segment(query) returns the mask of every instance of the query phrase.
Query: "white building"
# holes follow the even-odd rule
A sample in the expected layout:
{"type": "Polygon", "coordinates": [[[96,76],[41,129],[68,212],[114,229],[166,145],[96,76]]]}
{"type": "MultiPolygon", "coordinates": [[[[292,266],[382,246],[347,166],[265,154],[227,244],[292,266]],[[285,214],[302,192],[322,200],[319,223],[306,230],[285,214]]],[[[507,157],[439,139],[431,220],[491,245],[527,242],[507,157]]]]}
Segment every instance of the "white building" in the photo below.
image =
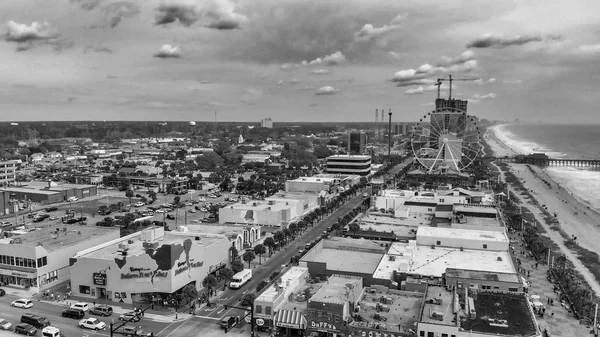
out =
{"type": "Polygon", "coordinates": [[[16,170],[16,166],[18,161],[0,161],[0,185],[5,186],[14,184],[16,176],[15,172],[16,170]]]}
{"type": "Polygon", "coordinates": [[[356,175],[332,174],[319,174],[309,177],[302,177],[292,180],[287,180],[285,186],[287,192],[318,192],[323,191],[332,192],[335,186],[340,186],[344,188],[360,183],[360,176],[356,175]]]}
{"type": "Polygon", "coordinates": [[[193,284],[197,290],[202,289],[202,281],[208,274],[216,274],[228,264],[230,241],[223,235],[189,232],[182,225],[177,231],[165,232],[162,227],[154,227],[117,239],[93,246],[76,254],[71,263],[71,287],[73,295],[93,299],[102,299],[130,303],[142,302],[148,303],[155,299],[172,294],[189,284],[193,284]]]}
{"type": "Polygon", "coordinates": [[[326,159],[326,172],[336,174],[348,174],[364,176],[369,175],[371,170],[371,156],[359,155],[332,155],[326,159]]]}
{"type": "Polygon", "coordinates": [[[448,228],[420,226],[417,230],[417,245],[467,249],[497,251],[508,251],[510,242],[506,231],[492,231],[448,228]]]}
{"type": "Polygon", "coordinates": [[[273,122],[271,118],[265,118],[261,120],[261,127],[266,128],[273,128],[273,122]]]}

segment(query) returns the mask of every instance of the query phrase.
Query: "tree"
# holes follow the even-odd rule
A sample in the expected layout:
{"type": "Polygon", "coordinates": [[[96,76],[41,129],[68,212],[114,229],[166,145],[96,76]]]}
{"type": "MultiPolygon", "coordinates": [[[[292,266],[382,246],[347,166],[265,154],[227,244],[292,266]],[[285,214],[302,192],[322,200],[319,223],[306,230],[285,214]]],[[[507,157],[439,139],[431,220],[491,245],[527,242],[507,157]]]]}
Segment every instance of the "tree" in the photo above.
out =
{"type": "Polygon", "coordinates": [[[174,199],[174,204],[176,205],[180,203],[181,199],[181,197],[179,196],[175,196],[174,199]]]}
{"type": "Polygon", "coordinates": [[[181,292],[182,298],[183,299],[185,303],[191,303],[196,300],[199,296],[198,297],[198,292],[194,283],[190,283],[183,287],[183,288],[181,292]]]}
{"type": "Polygon", "coordinates": [[[206,276],[202,282],[203,287],[209,289],[209,298],[210,296],[210,295],[216,286],[218,282],[215,276],[211,274],[210,274],[206,276]]]}
{"type": "Polygon", "coordinates": [[[232,262],[239,258],[239,252],[235,246],[233,245],[232,245],[229,250],[230,250],[230,261],[232,262]]]}
{"type": "Polygon", "coordinates": [[[340,231],[341,227],[339,223],[340,222],[336,222],[332,224],[332,227],[331,225],[332,230],[336,231],[337,234],[339,234],[339,229],[340,231]]]}
{"type": "Polygon", "coordinates": [[[248,293],[242,297],[241,302],[240,304],[245,307],[253,306],[253,303],[256,298],[256,294],[252,293],[248,293]]]}
{"type": "Polygon", "coordinates": [[[355,222],[354,222],[349,225],[349,229],[352,233],[356,234],[359,230],[360,232],[360,226],[355,222]]]}
{"type": "Polygon", "coordinates": [[[256,289],[257,293],[258,292],[263,289],[267,284],[268,286],[268,282],[264,280],[261,280],[257,286],[256,289]]]}
{"type": "Polygon", "coordinates": [[[290,227],[288,227],[291,232],[293,237],[295,237],[295,236],[298,231],[298,225],[295,223],[293,223],[288,226],[290,227]]]}
{"type": "Polygon", "coordinates": [[[235,274],[232,269],[228,268],[223,268],[220,273],[220,276],[227,282],[231,279],[234,274],[235,274]]]}
{"type": "Polygon", "coordinates": [[[263,244],[267,247],[269,248],[269,257],[271,257],[272,253],[276,246],[276,245],[275,241],[273,237],[268,237],[264,240],[263,244]]]}
{"type": "Polygon", "coordinates": [[[131,204],[131,200],[134,195],[134,194],[133,190],[132,190],[128,188],[125,194],[125,195],[129,200],[129,204],[131,204]]]}
{"type": "Polygon", "coordinates": [[[149,197],[151,198],[152,202],[155,202],[157,199],[157,195],[155,191],[154,190],[150,190],[148,193],[149,197]]]}
{"type": "Polygon", "coordinates": [[[237,273],[243,270],[244,268],[243,264],[241,260],[242,259],[236,258],[231,264],[231,268],[234,273],[237,273]]]}
{"type": "Polygon", "coordinates": [[[254,253],[259,256],[259,265],[261,264],[262,254],[266,253],[266,249],[264,245],[263,244],[259,244],[254,247],[254,253]]]}
{"type": "Polygon", "coordinates": [[[276,231],[273,236],[276,241],[278,242],[280,247],[284,245],[285,241],[285,236],[283,232],[281,231],[276,231]]]}
{"type": "Polygon", "coordinates": [[[250,263],[254,260],[256,256],[253,250],[248,250],[243,254],[242,259],[247,262],[248,262],[249,269],[251,268],[250,263]]]}

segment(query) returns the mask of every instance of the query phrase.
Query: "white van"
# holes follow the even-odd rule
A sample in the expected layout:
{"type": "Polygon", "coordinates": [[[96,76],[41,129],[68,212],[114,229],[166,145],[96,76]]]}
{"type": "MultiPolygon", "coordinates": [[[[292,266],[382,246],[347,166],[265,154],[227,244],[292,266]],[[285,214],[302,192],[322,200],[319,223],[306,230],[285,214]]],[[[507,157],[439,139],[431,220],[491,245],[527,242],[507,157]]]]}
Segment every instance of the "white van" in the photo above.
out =
{"type": "Polygon", "coordinates": [[[233,289],[238,289],[240,288],[252,278],[252,270],[250,269],[244,269],[233,276],[230,282],[230,288],[233,289]]]}
{"type": "Polygon", "coordinates": [[[48,326],[42,329],[42,337],[64,337],[64,335],[62,334],[58,328],[52,326],[48,326]]]}

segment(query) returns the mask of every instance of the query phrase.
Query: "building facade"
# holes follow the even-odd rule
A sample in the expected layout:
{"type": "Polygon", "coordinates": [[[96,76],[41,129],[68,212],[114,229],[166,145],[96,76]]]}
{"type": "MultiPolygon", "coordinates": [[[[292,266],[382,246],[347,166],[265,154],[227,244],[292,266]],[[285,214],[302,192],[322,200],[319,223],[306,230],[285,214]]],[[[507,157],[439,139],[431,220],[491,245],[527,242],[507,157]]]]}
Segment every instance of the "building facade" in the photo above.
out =
{"type": "Polygon", "coordinates": [[[361,155],[334,155],[326,158],[326,172],[330,174],[347,174],[365,176],[370,174],[371,168],[371,156],[361,155]]]}
{"type": "Polygon", "coordinates": [[[177,231],[167,232],[161,227],[153,227],[140,232],[81,251],[71,259],[71,288],[74,295],[92,299],[101,299],[129,303],[150,302],[178,292],[186,285],[193,284],[197,290],[202,290],[202,280],[209,274],[218,274],[228,263],[230,243],[227,237],[219,235],[189,232],[181,228],[177,231]]]}
{"type": "Polygon", "coordinates": [[[273,128],[273,122],[271,118],[265,118],[261,120],[261,127],[266,128],[273,128]]]}
{"type": "Polygon", "coordinates": [[[0,239],[0,281],[4,286],[37,288],[41,291],[70,280],[71,271],[69,265],[69,259],[78,252],[88,247],[119,238],[120,234],[118,229],[92,226],[57,225],[44,225],[44,227],[35,229],[34,227],[20,231],[16,230],[5,233],[6,238],[0,239]]]}
{"type": "Polygon", "coordinates": [[[15,161],[0,161],[0,186],[6,186],[13,185],[15,181],[16,177],[16,170],[17,162],[15,161]]]}
{"type": "Polygon", "coordinates": [[[348,154],[352,155],[356,155],[365,154],[368,140],[367,134],[363,132],[352,132],[348,134],[348,154]]]}

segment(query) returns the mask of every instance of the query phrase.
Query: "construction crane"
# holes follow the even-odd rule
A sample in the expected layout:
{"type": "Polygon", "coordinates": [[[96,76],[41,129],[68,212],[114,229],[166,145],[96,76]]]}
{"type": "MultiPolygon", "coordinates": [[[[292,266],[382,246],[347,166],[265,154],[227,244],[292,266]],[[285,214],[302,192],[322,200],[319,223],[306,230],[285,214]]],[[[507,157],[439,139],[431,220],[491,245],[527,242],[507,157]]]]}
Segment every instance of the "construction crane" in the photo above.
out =
{"type": "Polygon", "coordinates": [[[463,78],[457,79],[452,77],[452,75],[448,75],[449,77],[448,79],[442,78],[438,78],[436,83],[434,85],[438,86],[437,91],[437,97],[439,100],[440,96],[440,90],[442,83],[442,81],[448,81],[449,83],[449,100],[453,99],[452,98],[452,82],[455,81],[471,81],[482,80],[479,78],[463,78]]]}

